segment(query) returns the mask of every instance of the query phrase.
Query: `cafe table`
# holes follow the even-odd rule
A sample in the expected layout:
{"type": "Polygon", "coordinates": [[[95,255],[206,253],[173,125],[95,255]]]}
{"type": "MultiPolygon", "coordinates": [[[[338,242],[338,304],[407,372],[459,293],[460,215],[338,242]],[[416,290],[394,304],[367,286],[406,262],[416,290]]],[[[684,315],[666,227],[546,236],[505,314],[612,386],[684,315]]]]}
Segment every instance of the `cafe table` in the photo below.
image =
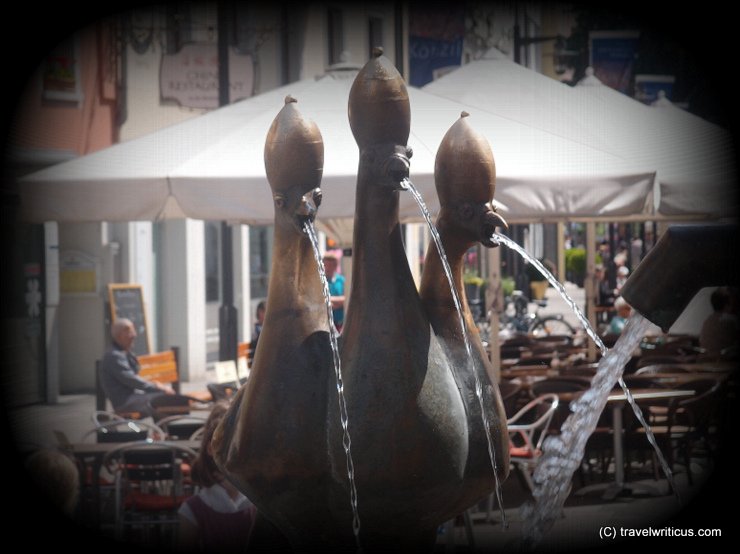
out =
{"type": "MultiPolygon", "coordinates": [[[[576,495],[581,496],[599,490],[604,490],[603,499],[612,500],[621,494],[627,491],[633,492],[642,491],[654,496],[662,495],[655,488],[643,483],[625,483],[624,471],[623,421],[622,412],[627,403],[627,398],[624,392],[613,392],[608,396],[607,401],[611,408],[612,412],[613,442],[615,473],[615,480],[611,483],[603,483],[586,486],[577,491],[576,495]]],[[[666,389],[629,389],[636,403],[693,396],[696,392],[692,390],[666,389]]]]}

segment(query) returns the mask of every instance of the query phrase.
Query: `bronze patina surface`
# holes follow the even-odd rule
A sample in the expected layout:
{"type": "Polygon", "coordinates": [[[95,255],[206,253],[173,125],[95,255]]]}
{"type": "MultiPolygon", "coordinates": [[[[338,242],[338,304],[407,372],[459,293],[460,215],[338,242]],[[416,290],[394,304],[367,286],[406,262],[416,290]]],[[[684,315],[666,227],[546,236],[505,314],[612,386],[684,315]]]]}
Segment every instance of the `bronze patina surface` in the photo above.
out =
{"type": "Polygon", "coordinates": [[[325,528],[332,528],[327,499],[331,470],[326,451],[326,415],[329,380],[334,378],[324,297],[310,240],[303,230],[303,223],[314,218],[321,199],[320,183],[323,165],[323,143],[318,128],[298,112],[294,98],[287,98],[285,105],[273,122],[265,144],[265,163],[275,205],[274,252],[269,284],[265,319],[248,381],[240,390],[214,440],[215,457],[228,476],[257,506],[260,514],[279,528],[295,550],[303,550],[309,545],[331,542],[325,528]]]}
{"type": "MultiPolygon", "coordinates": [[[[410,126],[409,98],[403,79],[378,49],[355,79],[349,98],[350,125],[360,150],[355,213],[352,284],[343,332],[339,345],[361,525],[359,537],[364,551],[430,551],[437,539],[437,527],[492,491],[494,482],[472,377],[446,279],[431,254],[421,296],[415,286],[404,251],[399,214],[399,195],[409,174],[411,151],[407,146],[410,126]]],[[[352,551],[355,547],[343,431],[331,356],[327,314],[312,250],[302,228],[304,221],[315,218],[319,203],[323,150],[319,130],[299,113],[290,97],[272,125],[265,146],[265,166],[275,202],[275,241],[266,315],[249,381],[239,392],[213,443],[219,464],[231,480],[256,504],[262,516],[277,528],[297,552],[320,546],[328,550],[352,551]]],[[[484,241],[502,221],[490,208],[495,172],[487,142],[467,129],[465,121],[450,129],[438,155],[437,182],[442,203],[439,225],[455,271],[458,288],[462,291],[462,255],[473,241],[484,241]]],[[[480,341],[474,338],[473,363],[483,377],[502,477],[506,475],[505,426],[498,392],[487,377],[488,363],[480,341]]]]}
{"type": "Polygon", "coordinates": [[[505,416],[498,389],[490,379],[493,371],[467,302],[463,285],[464,256],[475,241],[492,247],[490,238],[497,227],[505,227],[506,223],[492,208],[491,203],[495,189],[495,164],[488,141],[469,126],[467,113],[463,113],[442,139],[435,161],[435,183],[440,203],[440,210],[436,224],[450,267],[456,291],[461,303],[473,359],[467,355],[460,320],[439,254],[434,243],[430,242],[425,259],[420,294],[430,322],[449,359],[466,408],[469,443],[464,482],[453,505],[455,510],[460,512],[491,493],[495,484],[473,371],[477,373],[482,389],[499,479],[507,478],[509,466],[508,443],[505,416]]]}
{"type": "MultiPolygon", "coordinates": [[[[432,331],[413,280],[404,251],[398,213],[401,182],[408,174],[410,152],[406,145],[410,126],[408,98],[403,80],[388,60],[378,54],[359,72],[349,98],[350,123],[360,150],[353,248],[353,283],[341,343],[341,354],[362,525],[362,546],[374,550],[431,548],[436,538],[437,525],[455,515],[450,513],[449,499],[456,495],[463,479],[468,447],[465,408],[439,340],[432,331]]],[[[344,478],[345,466],[337,403],[331,402],[329,412],[329,446],[337,480],[344,478]]],[[[339,507],[347,504],[345,494],[334,503],[339,507]]]]}

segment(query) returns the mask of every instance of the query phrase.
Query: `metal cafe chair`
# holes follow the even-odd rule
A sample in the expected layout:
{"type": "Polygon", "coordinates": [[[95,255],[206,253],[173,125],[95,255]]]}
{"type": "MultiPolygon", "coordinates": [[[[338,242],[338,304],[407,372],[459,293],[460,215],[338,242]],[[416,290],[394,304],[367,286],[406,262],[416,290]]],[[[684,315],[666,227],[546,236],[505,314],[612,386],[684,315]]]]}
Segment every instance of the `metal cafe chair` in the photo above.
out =
{"type": "Polygon", "coordinates": [[[559,400],[557,395],[553,393],[546,393],[532,400],[513,416],[507,420],[507,424],[510,437],[510,445],[509,450],[511,463],[520,473],[530,490],[534,490],[534,485],[531,476],[531,472],[535,466],[539,457],[542,453],[541,448],[552,419],[559,405],[559,400]]]}
{"type": "MultiPolygon", "coordinates": [[[[531,474],[538,460],[542,453],[541,448],[552,419],[559,405],[558,395],[549,392],[533,399],[506,421],[509,433],[509,445],[510,463],[517,471],[530,491],[534,491],[534,485],[531,474]]],[[[496,496],[492,493],[487,500],[487,520],[491,522],[491,514],[496,496]]]]}
{"type": "Polygon", "coordinates": [[[162,429],[165,433],[167,440],[189,440],[191,436],[205,425],[206,418],[198,415],[172,415],[156,421],[156,425],[162,429]]]}
{"type": "Polygon", "coordinates": [[[177,534],[178,510],[187,497],[193,493],[192,487],[183,477],[181,468],[185,464],[192,464],[197,452],[187,447],[165,441],[150,443],[138,443],[122,444],[107,454],[103,460],[103,467],[114,475],[115,491],[115,539],[165,548],[174,548],[177,534]]]}

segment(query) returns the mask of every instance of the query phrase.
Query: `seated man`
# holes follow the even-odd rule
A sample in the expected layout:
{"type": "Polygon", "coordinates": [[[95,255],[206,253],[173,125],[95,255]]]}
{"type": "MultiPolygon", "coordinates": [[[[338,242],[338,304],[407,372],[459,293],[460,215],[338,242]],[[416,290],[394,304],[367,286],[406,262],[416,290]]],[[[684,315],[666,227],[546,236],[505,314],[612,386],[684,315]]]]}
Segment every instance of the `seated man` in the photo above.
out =
{"type": "Polygon", "coordinates": [[[101,383],[106,395],[110,400],[116,412],[138,412],[143,417],[150,417],[159,418],[151,404],[152,400],[165,395],[174,395],[175,393],[171,386],[147,380],[138,375],[140,367],[137,358],[131,351],[135,339],[137,335],[133,324],[129,319],[121,318],[114,321],[111,328],[111,334],[113,341],[113,348],[104,357],[101,364],[101,383]]]}

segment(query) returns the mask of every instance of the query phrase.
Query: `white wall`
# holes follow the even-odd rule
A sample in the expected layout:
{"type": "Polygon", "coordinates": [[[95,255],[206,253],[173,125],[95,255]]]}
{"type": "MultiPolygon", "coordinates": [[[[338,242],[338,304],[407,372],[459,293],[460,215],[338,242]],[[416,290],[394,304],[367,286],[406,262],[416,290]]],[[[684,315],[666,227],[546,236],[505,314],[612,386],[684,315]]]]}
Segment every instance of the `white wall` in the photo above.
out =
{"type": "MultiPolygon", "coordinates": [[[[94,388],[94,361],[102,356],[107,343],[107,331],[103,322],[107,282],[134,282],[143,286],[153,350],[159,350],[180,345],[184,381],[205,377],[206,363],[205,322],[204,243],[202,222],[188,220],[162,223],[162,237],[156,237],[150,222],[60,225],[59,243],[63,249],[81,250],[99,259],[99,290],[93,295],[62,295],[57,313],[50,319],[59,329],[59,378],[61,393],[94,388]]],[[[147,50],[139,55],[129,46],[126,55],[126,119],[119,131],[121,141],[127,141],[202,114],[207,110],[186,108],[160,98],[159,75],[162,52],[162,36],[156,33],[147,50]]],[[[393,3],[372,3],[367,6],[347,6],[343,3],[324,2],[307,8],[307,27],[300,60],[291,60],[291,65],[300,64],[302,78],[311,78],[325,73],[328,60],[326,30],[327,10],[330,5],[343,10],[345,49],[350,51],[354,62],[361,66],[368,58],[368,16],[383,16],[385,56],[395,62],[393,3]]],[[[257,52],[255,92],[268,91],[280,85],[282,78],[281,12],[279,6],[254,9],[254,25],[267,30],[257,52]]],[[[239,338],[246,341],[250,340],[253,311],[250,296],[248,228],[240,226],[234,232],[235,299],[239,315],[239,338]]],[[[216,25],[216,13],[212,5],[201,9],[194,17],[200,23],[216,25]]],[[[196,41],[217,41],[217,35],[208,31],[207,25],[198,25],[192,38],[196,41]]],[[[164,29],[164,16],[154,11],[141,21],[150,21],[158,29],[164,29]]]]}
{"type": "Polygon", "coordinates": [[[142,285],[145,304],[145,310],[149,328],[148,332],[152,351],[159,351],[166,347],[160,347],[158,341],[156,321],[153,308],[157,303],[155,293],[152,222],[133,222],[128,225],[128,238],[127,261],[128,269],[127,276],[129,281],[142,285]]]}
{"type": "Polygon", "coordinates": [[[204,379],[206,367],[205,302],[204,231],[202,222],[191,220],[165,221],[161,226],[162,231],[159,240],[160,268],[166,268],[167,275],[162,277],[159,284],[159,304],[161,308],[159,320],[159,340],[161,349],[179,345],[180,352],[181,380],[204,379]]]}
{"type": "Polygon", "coordinates": [[[44,287],[46,292],[45,311],[46,381],[45,387],[46,393],[45,401],[52,404],[58,402],[59,388],[59,340],[58,309],[60,300],[59,279],[59,250],[58,225],[54,222],[46,222],[44,226],[44,239],[45,257],[44,261],[46,282],[44,287]]]}
{"type": "Polygon", "coordinates": [[[61,254],[67,250],[78,250],[98,260],[98,290],[94,293],[61,293],[57,315],[59,343],[59,390],[62,394],[84,390],[94,390],[95,381],[94,377],[95,361],[101,358],[104,353],[106,344],[106,332],[104,322],[104,311],[105,287],[101,277],[103,254],[103,232],[101,223],[71,223],[58,225],[61,254]]]}
{"type": "Polygon", "coordinates": [[[327,2],[312,4],[308,11],[307,30],[301,62],[301,79],[312,78],[325,74],[328,63],[328,51],[327,16],[329,7],[341,9],[343,13],[343,24],[344,50],[350,53],[351,61],[362,67],[370,58],[368,31],[368,20],[369,16],[382,17],[384,21],[383,36],[384,56],[395,63],[394,14],[393,3],[375,2],[365,5],[355,5],[338,2],[327,2]]]}
{"type": "Polygon", "coordinates": [[[249,342],[251,338],[252,318],[250,276],[250,260],[249,227],[245,225],[234,225],[232,229],[234,274],[234,303],[238,312],[238,336],[240,342],[249,342]]]}
{"type": "MultiPolygon", "coordinates": [[[[207,110],[180,107],[174,102],[163,103],[160,98],[159,83],[160,65],[162,53],[162,34],[156,34],[145,54],[137,54],[130,45],[126,54],[127,63],[124,70],[126,75],[126,101],[127,107],[126,120],[120,129],[120,141],[123,142],[153,132],[166,126],[180,122],[201,114],[207,110]]],[[[142,10],[142,24],[150,23],[163,30],[165,26],[164,14],[158,14],[157,9],[147,13],[142,10]]],[[[216,25],[215,14],[203,13],[201,17],[206,22],[216,25]]],[[[206,40],[208,35],[194,38],[206,40]]],[[[216,41],[215,33],[210,40],[216,41]]]]}

